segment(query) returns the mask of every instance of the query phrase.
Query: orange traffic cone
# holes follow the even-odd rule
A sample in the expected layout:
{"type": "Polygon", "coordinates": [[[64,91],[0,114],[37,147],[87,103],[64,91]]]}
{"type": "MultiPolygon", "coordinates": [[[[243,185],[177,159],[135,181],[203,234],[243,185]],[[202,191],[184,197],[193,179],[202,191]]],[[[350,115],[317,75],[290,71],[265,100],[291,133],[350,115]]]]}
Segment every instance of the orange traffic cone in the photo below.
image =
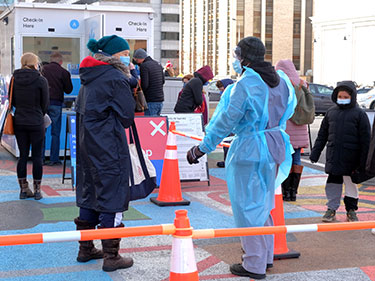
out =
{"type": "Polygon", "coordinates": [[[180,181],[177,154],[176,135],[171,132],[172,130],[176,130],[175,123],[171,122],[168,134],[167,143],[164,159],[161,180],[158,197],[151,197],[149,200],[159,206],[189,205],[191,202],[182,198],[181,186],[180,181]]]}
{"type": "MultiPolygon", "coordinates": [[[[274,259],[280,259],[297,258],[301,255],[299,253],[288,249],[287,245],[286,234],[275,234],[274,251],[274,259]]],[[[285,224],[283,205],[283,201],[282,197],[281,186],[276,189],[275,198],[275,208],[271,212],[275,226],[284,226],[285,224]]]]}
{"type": "Polygon", "coordinates": [[[171,261],[170,276],[169,281],[198,281],[199,279],[198,272],[195,259],[192,238],[192,229],[190,226],[189,218],[187,216],[187,210],[175,210],[176,217],[174,223],[176,230],[173,236],[172,247],[171,261]]]}

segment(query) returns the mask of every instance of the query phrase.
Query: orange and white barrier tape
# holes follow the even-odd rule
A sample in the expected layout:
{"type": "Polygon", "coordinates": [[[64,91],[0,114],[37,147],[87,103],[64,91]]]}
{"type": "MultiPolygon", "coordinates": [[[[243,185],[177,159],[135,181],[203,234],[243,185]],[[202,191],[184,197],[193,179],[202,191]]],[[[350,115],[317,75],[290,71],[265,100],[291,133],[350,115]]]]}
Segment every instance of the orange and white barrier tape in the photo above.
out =
{"type": "Polygon", "coordinates": [[[92,230],[70,231],[43,233],[28,234],[8,235],[0,236],[0,246],[21,245],[59,242],[78,241],[83,241],[99,239],[111,239],[123,237],[136,237],[141,236],[164,235],[171,235],[175,233],[175,226],[172,224],[161,224],[163,225],[151,226],[134,227],[116,228],[112,228],[92,230]]]}
{"type": "MultiPolygon", "coordinates": [[[[191,135],[184,133],[174,130],[171,130],[172,133],[177,135],[190,138],[195,140],[202,141],[203,139],[203,137],[192,135],[191,135]]],[[[231,144],[223,142],[218,145],[218,146],[222,147],[225,146],[223,147],[228,147],[229,149],[230,145],[231,144]]]]}
{"type": "Polygon", "coordinates": [[[229,237],[242,236],[257,235],[280,234],[292,233],[305,232],[317,232],[340,231],[351,230],[370,229],[375,227],[375,221],[363,221],[361,222],[348,222],[328,224],[313,224],[291,225],[278,226],[258,227],[239,228],[225,229],[213,229],[193,230],[193,239],[197,239],[229,237]]]}
{"type": "MultiPolygon", "coordinates": [[[[180,231],[174,224],[161,224],[163,225],[119,228],[98,229],[94,230],[68,231],[44,233],[27,234],[7,235],[0,236],[0,246],[35,244],[56,242],[79,241],[83,241],[101,239],[110,239],[128,237],[134,237],[160,235],[175,235],[182,231],[188,231],[182,228],[180,231]]],[[[291,225],[278,226],[258,227],[219,229],[189,230],[189,234],[192,230],[192,239],[201,239],[227,237],[247,236],[252,235],[262,235],[286,233],[311,232],[321,232],[371,229],[375,228],[375,221],[361,221],[357,222],[348,222],[328,224],[313,224],[291,225]]]]}

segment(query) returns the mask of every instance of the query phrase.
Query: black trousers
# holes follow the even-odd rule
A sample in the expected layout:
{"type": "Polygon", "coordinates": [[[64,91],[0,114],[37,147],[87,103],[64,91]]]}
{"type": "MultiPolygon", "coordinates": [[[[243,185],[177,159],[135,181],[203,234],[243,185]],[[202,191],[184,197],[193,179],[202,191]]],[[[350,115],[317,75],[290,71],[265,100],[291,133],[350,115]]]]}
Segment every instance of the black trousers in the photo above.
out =
{"type": "Polygon", "coordinates": [[[33,165],[32,172],[34,180],[41,180],[43,172],[42,157],[42,151],[44,140],[45,133],[44,126],[45,125],[37,126],[15,125],[14,127],[17,144],[20,152],[20,156],[17,165],[17,178],[27,178],[27,162],[31,145],[32,159],[33,165]]]}

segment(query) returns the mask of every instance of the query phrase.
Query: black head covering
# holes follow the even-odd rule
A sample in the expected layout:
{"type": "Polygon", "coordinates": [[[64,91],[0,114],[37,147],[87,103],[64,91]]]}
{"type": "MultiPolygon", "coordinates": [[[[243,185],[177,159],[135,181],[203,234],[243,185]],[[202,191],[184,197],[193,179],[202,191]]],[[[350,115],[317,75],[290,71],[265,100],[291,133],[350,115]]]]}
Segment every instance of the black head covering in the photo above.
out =
{"type": "Polygon", "coordinates": [[[346,108],[350,107],[354,107],[356,106],[357,98],[356,84],[352,81],[347,80],[345,81],[338,82],[336,87],[333,91],[331,98],[333,102],[337,103],[338,92],[343,91],[345,91],[349,93],[351,97],[351,103],[347,105],[338,105],[341,107],[346,108]]]}
{"type": "Polygon", "coordinates": [[[251,62],[259,62],[264,61],[265,49],[265,47],[263,43],[259,38],[250,36],[240,40],[238,44],[239,50],[238,49],[238,47],[236,53],[236,54],[242,58],[251,62]],[[241,53],[239,55],[237,52],[239,51],[241,53]]]}

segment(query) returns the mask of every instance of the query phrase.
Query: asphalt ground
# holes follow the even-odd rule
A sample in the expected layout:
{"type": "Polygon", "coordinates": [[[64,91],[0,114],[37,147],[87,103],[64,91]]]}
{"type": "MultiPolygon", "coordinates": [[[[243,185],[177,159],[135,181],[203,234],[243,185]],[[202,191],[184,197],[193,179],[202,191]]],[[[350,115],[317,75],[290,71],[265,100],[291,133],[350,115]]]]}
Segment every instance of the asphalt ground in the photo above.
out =
{"type": "MultiPolygon", "coordinates": [[[[131,256],[134,260],[134,267],[105,274],[101,269],[102,259],[79,264],[76,260],[78,249],[78,242],[68,242],[0,247],[0,280],[80,280],[84,281],[109,280],[148,280],[153,281],[168,280],[169,274],[172,238],[168,236],[122,238],[120,253],[124,256],[131,256]]],[[[358,230],[336,232],[287,234],[288,247],[302,255],[297,259],[275,260],[273,268],[267,272],[267,280],[375,280],[375,237],[370,230],[358,230]]],[[[62,167],[45,167],[42,186],[43,200],[37,201],[32,199],[18,200],[19,190],[15,173],[16,159],[0,147],[0,235],[76,230],[72,219],[78,215],[78,210],[75,206],[75,196],[69,180],[62,184],[62,167]]],[[[216,162],[222,159],[223,153],[217,152],[209,155],[210,179],[210,186],[205,182],[182,182],[183,197],[191,201],[190,206],[172,207],[159,207],[151,203],[148,198],[130,203],[131,207],[124,215],[124,225],[129,226],[156,225],[173,223],[176,209],[186,209],[192,226],[196,229],[235,227],[225,180],[225,169],[216,167],[216,162]]],[[[194,249],[200,280],[243,281],[250,279],[233,275],[229,271],[229,264],[241,262],[241,247],[238,237],[224,238],[194,240],[194,249]]],[[[308,164],[307,160],[300,186],[297,201],[292,203],[284,203],[284,212],[287,225],[321,223],[321,218],[326,209],[325,204],[324,186],[326,178],[321,166],[308,164]]],[[[375,187],[370,182],[360,186],[360,195],[358,215],[360,220],[375,220],[375,187]]],[[[338,221],[345,221],[345,211],[342,205],[337,214],[338,221]]],[[[100,248],[100,241],[95,241],[96,245],[100,248]]],[[[151,197],[157,196],[157,190],[151,197]]],[[[27,170],[31,173],[31,167],[27,170]]]]}

